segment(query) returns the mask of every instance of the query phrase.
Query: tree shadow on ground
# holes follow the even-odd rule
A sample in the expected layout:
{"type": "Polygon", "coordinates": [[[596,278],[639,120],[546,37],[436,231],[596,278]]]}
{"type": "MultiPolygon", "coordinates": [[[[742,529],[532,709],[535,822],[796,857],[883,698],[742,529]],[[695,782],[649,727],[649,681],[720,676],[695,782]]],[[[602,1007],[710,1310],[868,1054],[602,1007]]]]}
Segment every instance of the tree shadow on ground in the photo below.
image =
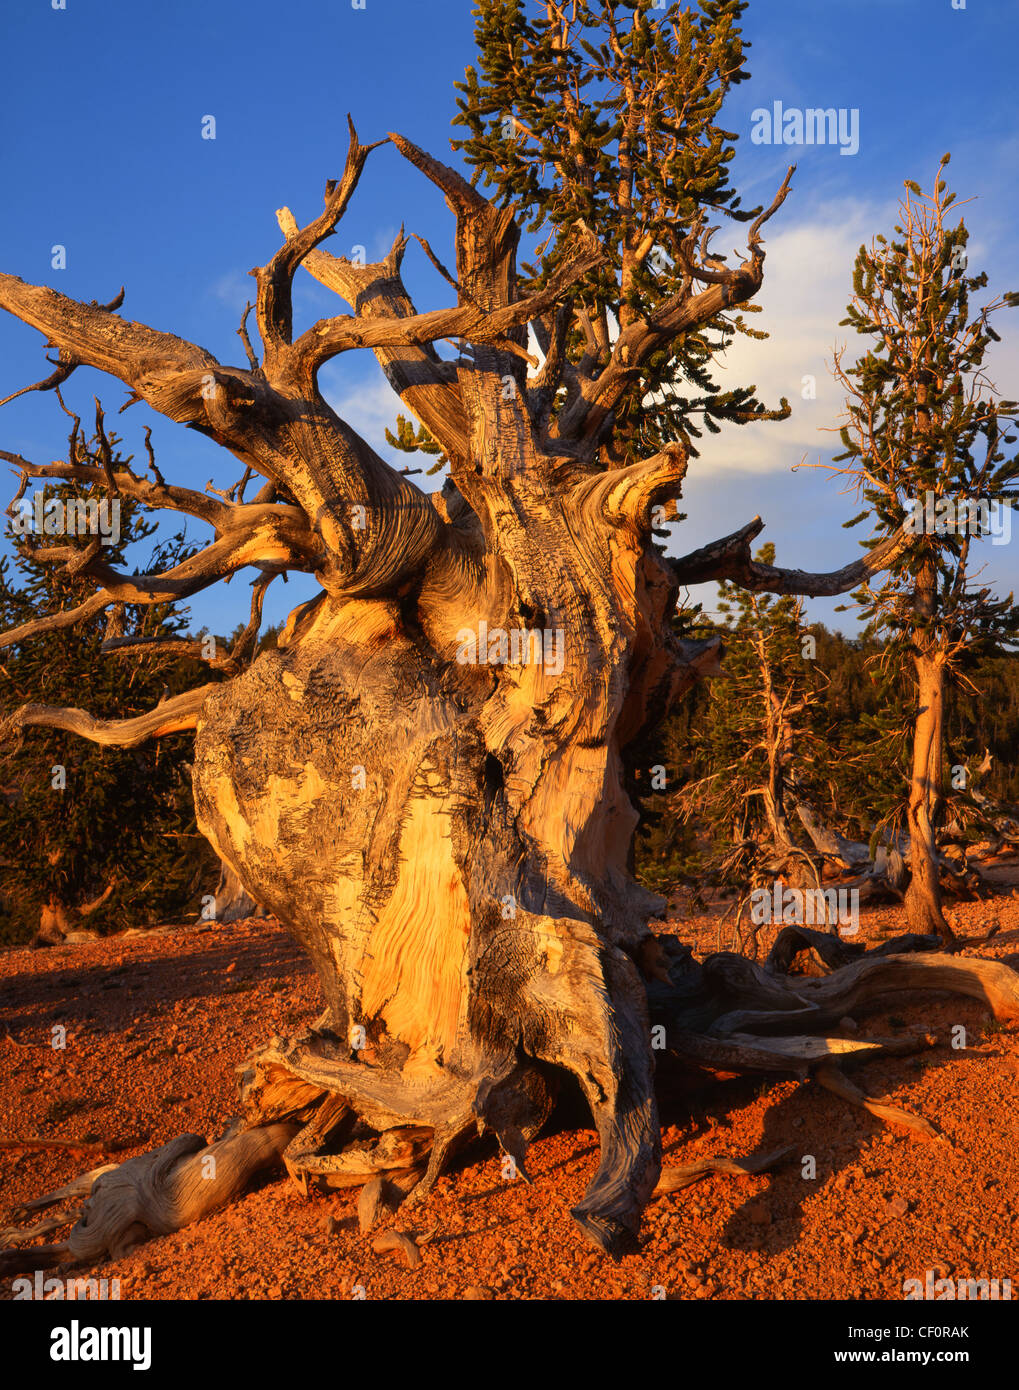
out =
{"type": "MultiPolygon", "coordinates": [[[[769,1101],[758,1140],[742,1151],[724,1129],[710,1152],[743,1160],[792,1146],[792,1152],[770,1172],[759,1175],[767,1186],[741,1198],[723,1225],[726,1248],[775,1256],[796,1245],[802,1233],[804,1205],[828,1183],[843,1184],[866,1155],[876,1170],[885,1167],[885,1159],[873,1155],[873,1141],[887,1135],[893,1144],[918,1144],[932,1149],[932,1163],[940,1162],[939,1144],[898,1126],[890,1125],[834,1095],[811,1078],[769,1101]]],[[[665,1163],[690,1163],[692,1156],[680,1152],[695,1138],[717,1131],[711,1118],[741,1113],[765,1092],[777,1091],[797,1078],[778,1074],[769,1077],[719,1076],[703,1098],[692,1092],[686,1101],[670,1093],[667,1083],[658,1090],[664,1130],[670,1123],[686,1132],[666,1148],[665,1163]]],[[[856,1085],[872,1098],[885,1097],[912,1114],[924,1114],[922,1104],[901,1093],[909,1084],[932,1071],[986,1063],[1003,1054],[996,1050],[977,1053],[955,1050],[942,1039],[935,1048],[924,1049],[911,1056],[886,1057],[845,1069],[856,1085]]],[[[894,1018],[901,1015],[905,1028],[889,1026],[887,1000],[878,1010],[859,1011],[857,1022],[869,1024],[875,1035],[894,1036],[896,1032],[921,1031],[925,1026],[924,1011],[951,1001],[955,1021],[965,1026],[971,1042],[996,1026],[982,1002],[944,993],[913,991],[894,998],[894,1018]]],[[[667,1200],[727,1203],[745,1181],[737,1176],[709,1175],[667,1200]]],[[[869,1175],[880,1188],[880,1174],[876,1171],[869,1175]]],[[[924,1117],[937,1126],[937,1114],[924,1117]]],[[[844,1235],[833,1231],[833,1240],[844,1235]]]]}
{"type": "MultiPolygon", "coordinates": [[[[184,951],[163,957],[126,958],[122,963],[77,964],[72,957],[56,969],[12,974],[4,981],[0,996],[3,1024],[16,1038],[57,1021],[67,1024],[87,1024],[94,1034],[111,1034],[125,1031],[125,1021],[144,1014],[154,1025],[179,1002],[197,1003],[240,992],[238,985],[251,989],[284,981],[288,988],[315,974],[306,956],[283,929],[249,938],[238,932],[199,950],[184,951]]],[[[54,948],[63,954],[75,948],[54,948]]]]}

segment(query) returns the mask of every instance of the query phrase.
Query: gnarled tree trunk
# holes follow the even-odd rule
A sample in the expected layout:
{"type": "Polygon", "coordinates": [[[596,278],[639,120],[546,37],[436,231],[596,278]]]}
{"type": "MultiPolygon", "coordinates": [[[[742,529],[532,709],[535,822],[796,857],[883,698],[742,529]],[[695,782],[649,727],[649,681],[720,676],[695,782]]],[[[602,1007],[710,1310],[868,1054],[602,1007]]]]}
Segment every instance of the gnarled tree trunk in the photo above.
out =
{"type": "Polygon", "coordinates": [[[316,963],[327,1008],[318,1025],[340,1091],[385,1071],[387,1110],[402,1122],[436,1126],[451,1143],[480,1118],[501,1129],[493,1098],[543,1061],[562,1065],[577,1075],[603,1139],[603,1162],[577,1214],[609,1234],[632,1230],[659,1174],[660,1148],[645,992],[636,959],[648,935],[647,919],[665,906],[634,882],[627,863],[637,816],[622,787],[622,744],[715,660],[713,643],[685,652],[669,635],[667,618],[676,590],[665,568],[642,556],[636,532],[603,517],[596,489],[560,499],[540,476],[547,466],[535,458],[527,479],[507,482],[499,501],[533,520],[498,539],[488,564],[494,583],[469,573],[459,592],[448,586],[424,636],[394,602],[321,598],[291,624],[280,645],[206,700],[199,717],[193,769],[199,826],[253,894],[290,926],[316,963]],[[500,635],[535,631],[527,664],[501,662],[500,635]],[[460,629],[481,633],[482,652],[454,642],[460,629]],[[481,660],[457,662],[457,644],[481,660]]]}
{"type": "MultiPolygon", "coordinates": [[[[425,1192],[456,1144],[482,1122],[517,1161],[551,1108],[556,1068],[576,1075],[600,1131],[601,1162],[574,1216],[594,1242],[615,1253],[632,1241],[661,1169],[646,977],[664,974],[648,924],[664,905],[633,879],[630,844],[638,816],[623,787],[622,750],[718,661],[716,643],[681,644],[670,624],[680,585],[715,578],[780,593],[830,594],[849,591],[901,551],[901,533],[830,576],[778,569],[749,558],[759,521],[673,562],[652,541],[653,509],[679,493],[688,451],[676,443],[645,460],[619,462],[611,448],[613,413],[643,363],[757,292],[764,272],[760,230],[789,187],[749,227],[747,259],[732,268],[706,255],[707,233],[699,224],[682,243],[683,288],[648,317],[631,312],[616,341],[577,365],[565,357],[575,285],[603,256],[585,226],[529,296],[517,284],[514,218],[399,135],[392,144],[441,189],[457,219],[456,308],[418,315],[400,279],[403,233],[384,262],[366,267],[317,250],[344,212],[370,151],[352,133],[346,168],[319,217],[302,230],[283,212],[284,246],[257,274],[262,363],[223,368],[203,348],[0,274],[0,305],[43,330],[61,354],[60,380],[83,361],[114,374],[157,410],[210,436],[244,461],[245,477],[223,500],[166,483],[151,458],[152,479],[83,460],[73,438],[68,464],[36,465],[11,454],[24,478],[68,478],[200,517],[217,533],[206,550],[161,575],[117,574],[97,553],[50,545],[39,552],[97,581],[87,603],[3,634],[8,644],[109,608],[185,597],[249,565],[259,568],[249,628],[228,657],[210,661],[232,679],[207,685],[124,722],[30,704],[12,713],[0,734],[35,724],[71,729],[98,742],[127,744],[183,729],[196,730],[193,782],[200,826],[252,897],[277,915],[309,952],[320,977],[326,1010],[308,1039],[273,1043],[269,1056],[303,1096],[331,1095],[294,1142],[305,1156],[330,1148],[340,1173],[355,1118],[381,1135],[370,1158],[379,1167],[416,1169],[423,1130],[431,1133],[425,1192]],[[321,398],[316,375],[325,361],[352,348],[373,348],[397,394],[448,455],[451,482],[430,497],[388,466],[321,398]],[[265,585],[288,568],[314,572],[323,592],[292,615],[277,649],[251,659],[265,585]],[[356,313],[323,320],[294,338],[291,283],[301,264],[347,299],[356,313]],[[451,336],[469,344],[457,362],[441,361],[431,344],[451,336]],[[528,375],[527,324],[543,344],[544,363],[528,375]],[[267,480],[252,502],[243,499],[252,471],[267,480]]],[[[255,1110],[259,1124],[295,1117],[283,1100],[255,1110]]]]}

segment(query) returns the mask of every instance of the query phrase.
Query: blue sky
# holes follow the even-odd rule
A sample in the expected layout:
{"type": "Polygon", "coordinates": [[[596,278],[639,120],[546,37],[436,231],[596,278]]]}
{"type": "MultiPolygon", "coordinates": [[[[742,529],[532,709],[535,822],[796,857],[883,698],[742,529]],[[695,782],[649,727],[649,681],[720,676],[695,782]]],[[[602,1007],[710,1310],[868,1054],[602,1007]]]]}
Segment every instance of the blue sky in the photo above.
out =
{"type": "MultiPolygon", "coordinates": [[[[471,5],[463,0],[328,0],[178,0],[167,6],[133,0],[23,0],[0,18],[5,67],[0,173],[6,196],[0,231],[0,268],[82,299],[106,300],[125,284],[124,315],[200,343],[223,361],[244,363],[235,327],[254,283],[245,272],[268,259],[279,243],[274,209],[286,204],[302,222],[319,212],[324,182],[342,169],[348,109],[366,143],[396,129],[448,161],[456,81],[473,57],[471,5]],[[52,247],[66,247],[66,269],[52,269],[52,247]],[[215,116],[216,139],[201,138],[206,116],[215,116]]],[[[869,0],[753,0],[745,21],[753,79],[734,90],[725,119],[741,135],[733,174],[747,204],[769,199],[789,162],[798,163],[793,192],[768,230],[763,312],[753,323],[773,334],[767,343],[741,342],[728,357],[723,380],[757,383],[766,400],[788,395],[795,413],[787,423],[727,431],[706,446],[684,487],[689,521],[674,528],[673,552],[681,554],[762,514],[780,564],[827,570],[855,557],[861,532],[839,529],[858,509],[821,470],[794,467],[830,457],[841,401],[828,371],[859,242],[890,229],[904,177],[929,185],[942,152],[952,150],[950,180],[960,199],[969,196],[970,266],[988,270],[992,293],[1019,286],[1015,236],[1019,142],[1014,103],[1014,50],[1019,31],[1019,0],[869,0]],[[750,144],[751,113],[778,100],[788,107],[836,107],[859,112],[859,151],[847,157],[835,146],[790,148],[750,144]],[[816,400],[802,399],[803,377],[816,378],[816,400]]],[[[440,196],[390,146],[373,154],[353,203],[329,249],[341,255],[362,244],[371,260],[387,250],[402,220],[452,263],[452,222],[440,196]]],[[[232,484],[240,469],[211,443],[137,405],[117,421],[129,449],[141,453],[143,425],[151,424],[161,470],[169,478],[193,486],[232,484]]],[[[329,400],[387,457],[383,430],[397,406],[370,354],[359,352],[329,365],[321,380],[329,400]]],[[[0,409],[0,446],[41,462],[63,456],[67,423],[52,396],[35,394],[0,409]]],[[[37,332],[0,313],[0,397],[48,372],[37,332]]],[[[239,577],[191,600],[192,624],[227,632],[247,613],[248,591],[239,577]]],[[[1019,314],[1005,314],[991,375],[1004,395],[1019,396],[1019,314]]],[[[70,404],[85,412],[97,393],[111,417],[126,397],[122,385],[97,373],[80,369],[65,391],[70,404]]],[[[448,303],[448,290],[412,242],[406,261],[408,282],[422,310],[448,303]]],[[[304,274],[294,301],[300,326],[344,307],[304,274]]],[[[985,549],[986,579],[1005,589],[1019,586],[1017,543],[985,549]]],[[[316,589],[309,577],[271,588],[265,617],[277,621],[316,589]]],[[[832,602],[816,601],[809,614],[845,627],[832,602]]],[[[731,228],[724,249],[740,246],[738,228],[731,228]]],[[[713,586],[697,594],[713,607],[713,586]]]]}

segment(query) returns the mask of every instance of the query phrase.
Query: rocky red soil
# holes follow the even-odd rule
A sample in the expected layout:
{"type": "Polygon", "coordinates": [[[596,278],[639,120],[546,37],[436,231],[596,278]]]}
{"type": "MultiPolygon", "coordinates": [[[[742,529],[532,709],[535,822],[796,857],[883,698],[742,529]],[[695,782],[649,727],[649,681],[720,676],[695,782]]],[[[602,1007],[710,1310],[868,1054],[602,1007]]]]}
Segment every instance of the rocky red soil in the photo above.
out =
{"type": "MultiPolygon", "coordinates": [[[[812,1083],[734,1078],[662,1065],[660,1091],[666,1164],[685,1164],[710,1155],[750,1156],[794,1144],[794,1154],[775,1172],[754,1177],[713,1176],[650,1204],[640,1252],[614,1264],[588,1245],[568,1215],[596,1166],[597,1140],[578,1098],[568,1095],[527,1159],[533,1185],[505,1179],[495,1140],[477,1140],[421,1207],[388,1218],[396,1229],[433,1234],[412,1271],[399,1252],[376,1254],[356,1222],[357,1190],[302,1194],[285,1175],[268,1178],[234,1205],[93,1273],[121,1280],[121,1297],[131,1299],[534,1299],[819,1299],[901,1299],[906,1278],[1011,1278],[1019,1292],[1019,1145],[1019,1030],[999,1026],[977,1000],[916,994],[855,1022],[861,1034],[890,1035],[905,1027],[935,1035],[937,1046],[916,1056],[882,1060],[853,1071],[858,1085],[930,1120],[943,1137],[935,1142],[884,1125],[812,1083]]],[[[1,1214],[97,1165],[153,1148],[184,1131],[217,1138],[237,1111],[235,1067],[272,1032],[291,1033],[318,1013],[316,980],[303,957],[273,920],[184,928],[38,950],[0,951],[4,1035],[0,1039],[0,1140],[46,1137],[106,1146],[95,1152],[0,1149],[1,1214]],[[50,1045],[57,1026],[67,1029],[65,1049],[50,1045]]],[[[1000,897],[953,910],[958,931],[973,936],[999,923],[1000,933],[979,952],[1019,965],[1019,904],[1005,887],[1000,897]]],[[[703,915],[668,923],[700,953],[730,945],[731,928],[703,915]]],[[[905,929],[899,909],[865,910],[860,938],[872,945],[905,929]]]]}

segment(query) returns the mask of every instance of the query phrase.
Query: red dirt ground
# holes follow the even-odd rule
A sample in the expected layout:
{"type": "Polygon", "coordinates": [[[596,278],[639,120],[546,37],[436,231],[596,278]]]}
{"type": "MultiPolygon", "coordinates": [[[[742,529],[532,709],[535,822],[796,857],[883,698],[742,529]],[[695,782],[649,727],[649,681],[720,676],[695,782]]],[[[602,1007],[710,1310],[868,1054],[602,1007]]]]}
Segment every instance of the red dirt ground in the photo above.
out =
{"type": "MultiPolygon", "coordinates": [[[[1019,1289],[1019,1147],[1019,1029],[998,1026],[978,1001],[919,993],[858,1021],[861,1034],[890,1035],[903,1025],[936,1035],[937,1047],[918,1056],[883,1060],[852,1071],[856,1083],[928,1118],[945,1137],[936,1144],[886,1126],[812,1083],[759,1081],[662,1068],[660,1093],[666,1164],[684,1164],[715,1153],[743,1157],[795,1144],[795,1155],[775,1173],[746,1178],[715,1176],[652,1203],[645,1213],[641,1251],[614,1264],[587,1244],[568,1214],[597,1165],[597,1140],[581,1109],[566,1103],[528,1153],[533,1185],[504,1180],[495,1140],[478,1140],[419,1208],[388,1218],[395,1229],[435,1233],[412,1272],[399,1253],[374,1254],[356,1219],[357,1190],[302,1195],[285,1176],[271,1177],[227,1209],[92,1272],[97,1278],[119,1278],[124,1299],[439,1298],[561,1299],[901,1299],[907,1278],[1011,1278],[1019,1289]],[[952,1029],[965,1027],[965,1050],[952,1047],[952,1029]],[[816,1177],[804,1177],[806,1155],[815,1159],[816,1177]]],[[[156,1147],[184,1131],[217,1138],[237,1111],[235,1067],[274,1031],[291,1033],[318,1014],[317,983],[303,955],[271,919],[223,926],[181,928],[36,951],[0,951],[0,994],[7,1033],[0,1038],[0,1136],[127,1141],[117,1154],[0,1150],[1,1211],[65,1183],[87,1168],[156,1147]],[[49,1046],[56,1023],[68,1029],[64,1052],[49,1046]]],[[[1000,922],[1000,934],[979,952],[1019,966],[1019,902],[1004,889],[1001,897],[954,908],[957,931],[973,936],[1000,922]]],[[[905,929],[900,908],[865,909],[860,939],[872,944],[905,929]]],[[[702,916],[667,924],[701,954],[717,948],[718,922],[702,916]]]]}

